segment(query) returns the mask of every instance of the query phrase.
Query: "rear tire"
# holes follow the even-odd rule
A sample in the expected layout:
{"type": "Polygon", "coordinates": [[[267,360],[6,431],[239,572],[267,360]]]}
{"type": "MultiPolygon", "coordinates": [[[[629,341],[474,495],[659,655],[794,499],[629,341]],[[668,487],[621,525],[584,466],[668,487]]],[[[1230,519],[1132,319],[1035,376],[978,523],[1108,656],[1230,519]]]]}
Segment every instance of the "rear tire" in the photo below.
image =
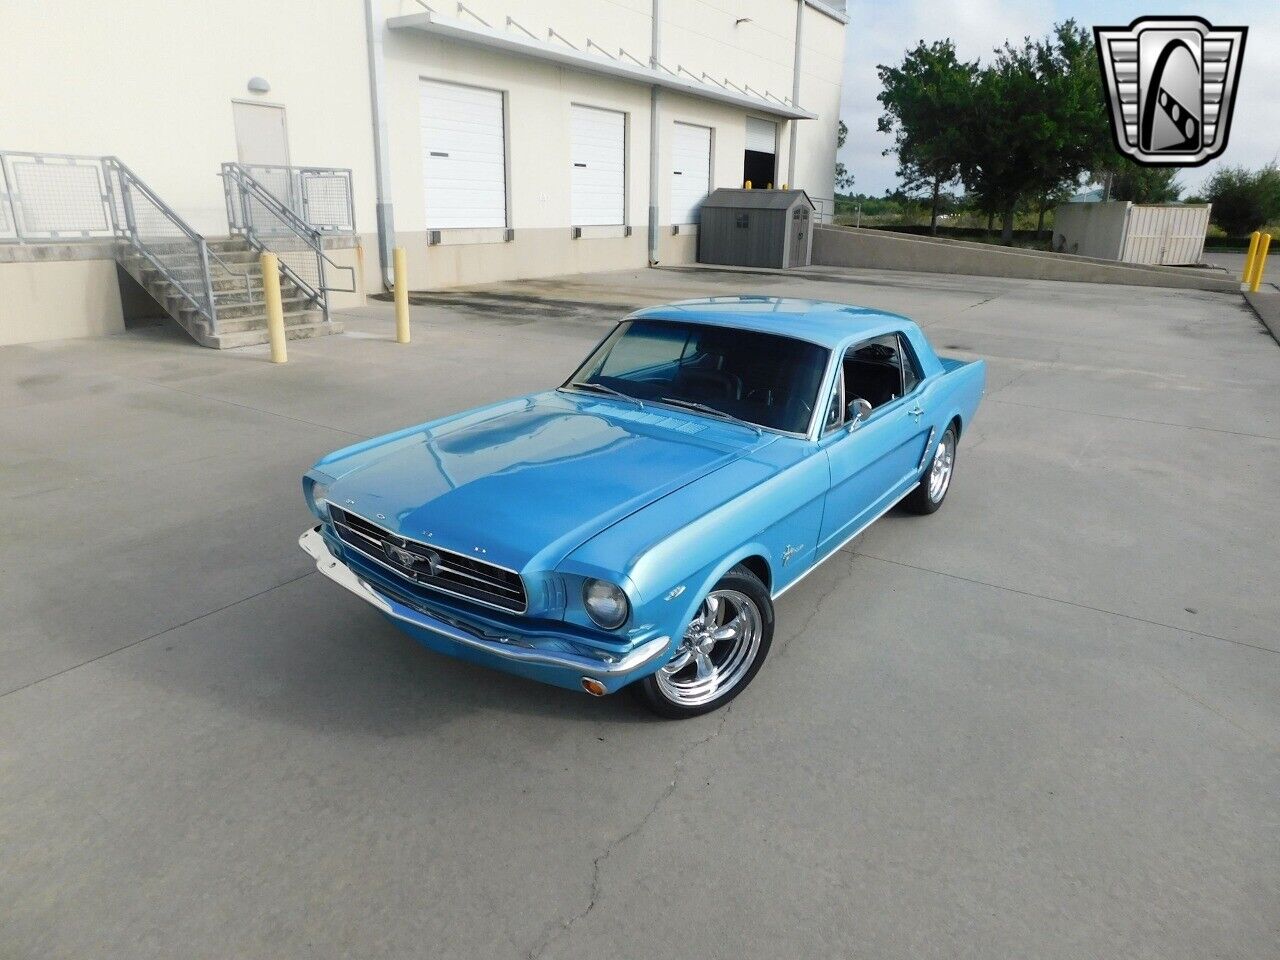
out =
{"type": "Polygon", "coordinates": [[[922,515],[932,514],[940,508],[949,490],[953,476],[958,438],[955,424],[951,423],[946,429],[921,477],[918,485],[903,501],[903,506],[911,512],[922,515]]]}
{"type": "Polygon", "coordinates": [[[703,600],[671,660],[656,673],[637,682],[632,689],[649,710],[669,719],[683,719],[705,714],[727,704],[752,681],[769,653],[774,629],[774,613],[771,597],[762,582],[745,568],[736,567],[727,573],[703,600]]]}

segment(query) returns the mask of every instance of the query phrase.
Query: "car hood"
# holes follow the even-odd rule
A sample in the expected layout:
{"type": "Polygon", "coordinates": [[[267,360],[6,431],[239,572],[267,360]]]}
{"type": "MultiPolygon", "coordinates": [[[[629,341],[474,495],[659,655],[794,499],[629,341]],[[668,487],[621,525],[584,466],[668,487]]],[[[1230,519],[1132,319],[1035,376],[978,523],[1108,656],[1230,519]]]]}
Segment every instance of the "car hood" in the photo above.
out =
{"type": "Polygon", "coordinates": [[[336,478],[328,491],[331,501],[402,535],[477,557],[515,570],[550,569],[578,545],[642,507],[772,441],[774,436],[649,404],[643,411],[623,400],[551,391],[473,412],[435,426],[399,434],[384,445],[365,446],[358,454],[325,462],[323,469],[336,478]]]}

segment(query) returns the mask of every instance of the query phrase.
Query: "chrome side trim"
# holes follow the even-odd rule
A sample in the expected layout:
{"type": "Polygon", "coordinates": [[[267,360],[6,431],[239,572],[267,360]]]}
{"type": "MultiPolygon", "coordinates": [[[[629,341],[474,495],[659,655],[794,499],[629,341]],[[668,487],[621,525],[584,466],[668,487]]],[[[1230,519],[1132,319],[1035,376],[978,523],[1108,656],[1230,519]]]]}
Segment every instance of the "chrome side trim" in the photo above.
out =
{"type": "Polygon", "coordinates": [[[845,546],[881,518],[919,486],[919,481],[917,481],[874,516],[828,552],[825,556],[813,563],[810,568],[781,590],[773,594],[772,598],[776,600],[801,581],[845,546]]]}
{"type": "Polygon", "coordinates": [[[645,642],[622,657],[614,657],[603,653],[598,657],[544,650],[522,645],[513,637],[486,636],[458,621],[447,620],[407,606],[380,593],[358,576],[332,553],[317,527],[306,530],[299,540],[300,548],[315,560],[319,572],[385,614],[419,628],[429,630],[453,641],[507,660],[566,669],[594,676],[611,677],[631,672],[660,658],[670,646],[670,638],[664,635],[645,642]]]}
{"type": "Polygon", "coordinates": [[[916,469],[922,469],[929,458],[930,453],[936,434],[936,427],[931,427],[929,435],[925,445],[924,452],[916,469]]]}

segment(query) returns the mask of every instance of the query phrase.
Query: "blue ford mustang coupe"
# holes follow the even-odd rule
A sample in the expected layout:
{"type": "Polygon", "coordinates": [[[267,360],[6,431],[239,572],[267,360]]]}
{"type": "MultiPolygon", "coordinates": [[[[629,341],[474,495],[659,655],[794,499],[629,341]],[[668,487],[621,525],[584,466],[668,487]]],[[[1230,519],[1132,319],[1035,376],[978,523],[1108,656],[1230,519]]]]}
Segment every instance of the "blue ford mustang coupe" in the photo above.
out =
{"type": "Polygon", "coordinates": [[[774,629],[774,600],[897,503],[924,515],[939,509],[951,485],[958,442],[971,421],[984,389],[985,363],[938,357],[916,324],[901,316],[835,303],[760,297],[729,297],[682,302],[640,310],[620,322],[561,387],[446,417],[349,447],[322,458],[303,478],[304,494],[319,523],[299,539],[322,573],[375,607],[411,636],[437,651],[599,697],[629,685],[657,713],[678,719],[725,705],[752,681],[768,654],[774,629]]]}

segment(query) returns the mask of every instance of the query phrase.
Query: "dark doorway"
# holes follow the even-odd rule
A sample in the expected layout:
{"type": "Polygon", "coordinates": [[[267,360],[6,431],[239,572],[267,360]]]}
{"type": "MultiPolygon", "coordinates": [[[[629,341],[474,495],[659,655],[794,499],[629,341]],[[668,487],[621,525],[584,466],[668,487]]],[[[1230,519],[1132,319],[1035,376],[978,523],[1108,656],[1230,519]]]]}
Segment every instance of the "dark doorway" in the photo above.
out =
{"type": "Polygon", "coordinates": [[[753,188],[758,189],[772,187],[775,182],[775,154],[747,149],[744,154],[744,183],[749,180],[753,188]]]}

